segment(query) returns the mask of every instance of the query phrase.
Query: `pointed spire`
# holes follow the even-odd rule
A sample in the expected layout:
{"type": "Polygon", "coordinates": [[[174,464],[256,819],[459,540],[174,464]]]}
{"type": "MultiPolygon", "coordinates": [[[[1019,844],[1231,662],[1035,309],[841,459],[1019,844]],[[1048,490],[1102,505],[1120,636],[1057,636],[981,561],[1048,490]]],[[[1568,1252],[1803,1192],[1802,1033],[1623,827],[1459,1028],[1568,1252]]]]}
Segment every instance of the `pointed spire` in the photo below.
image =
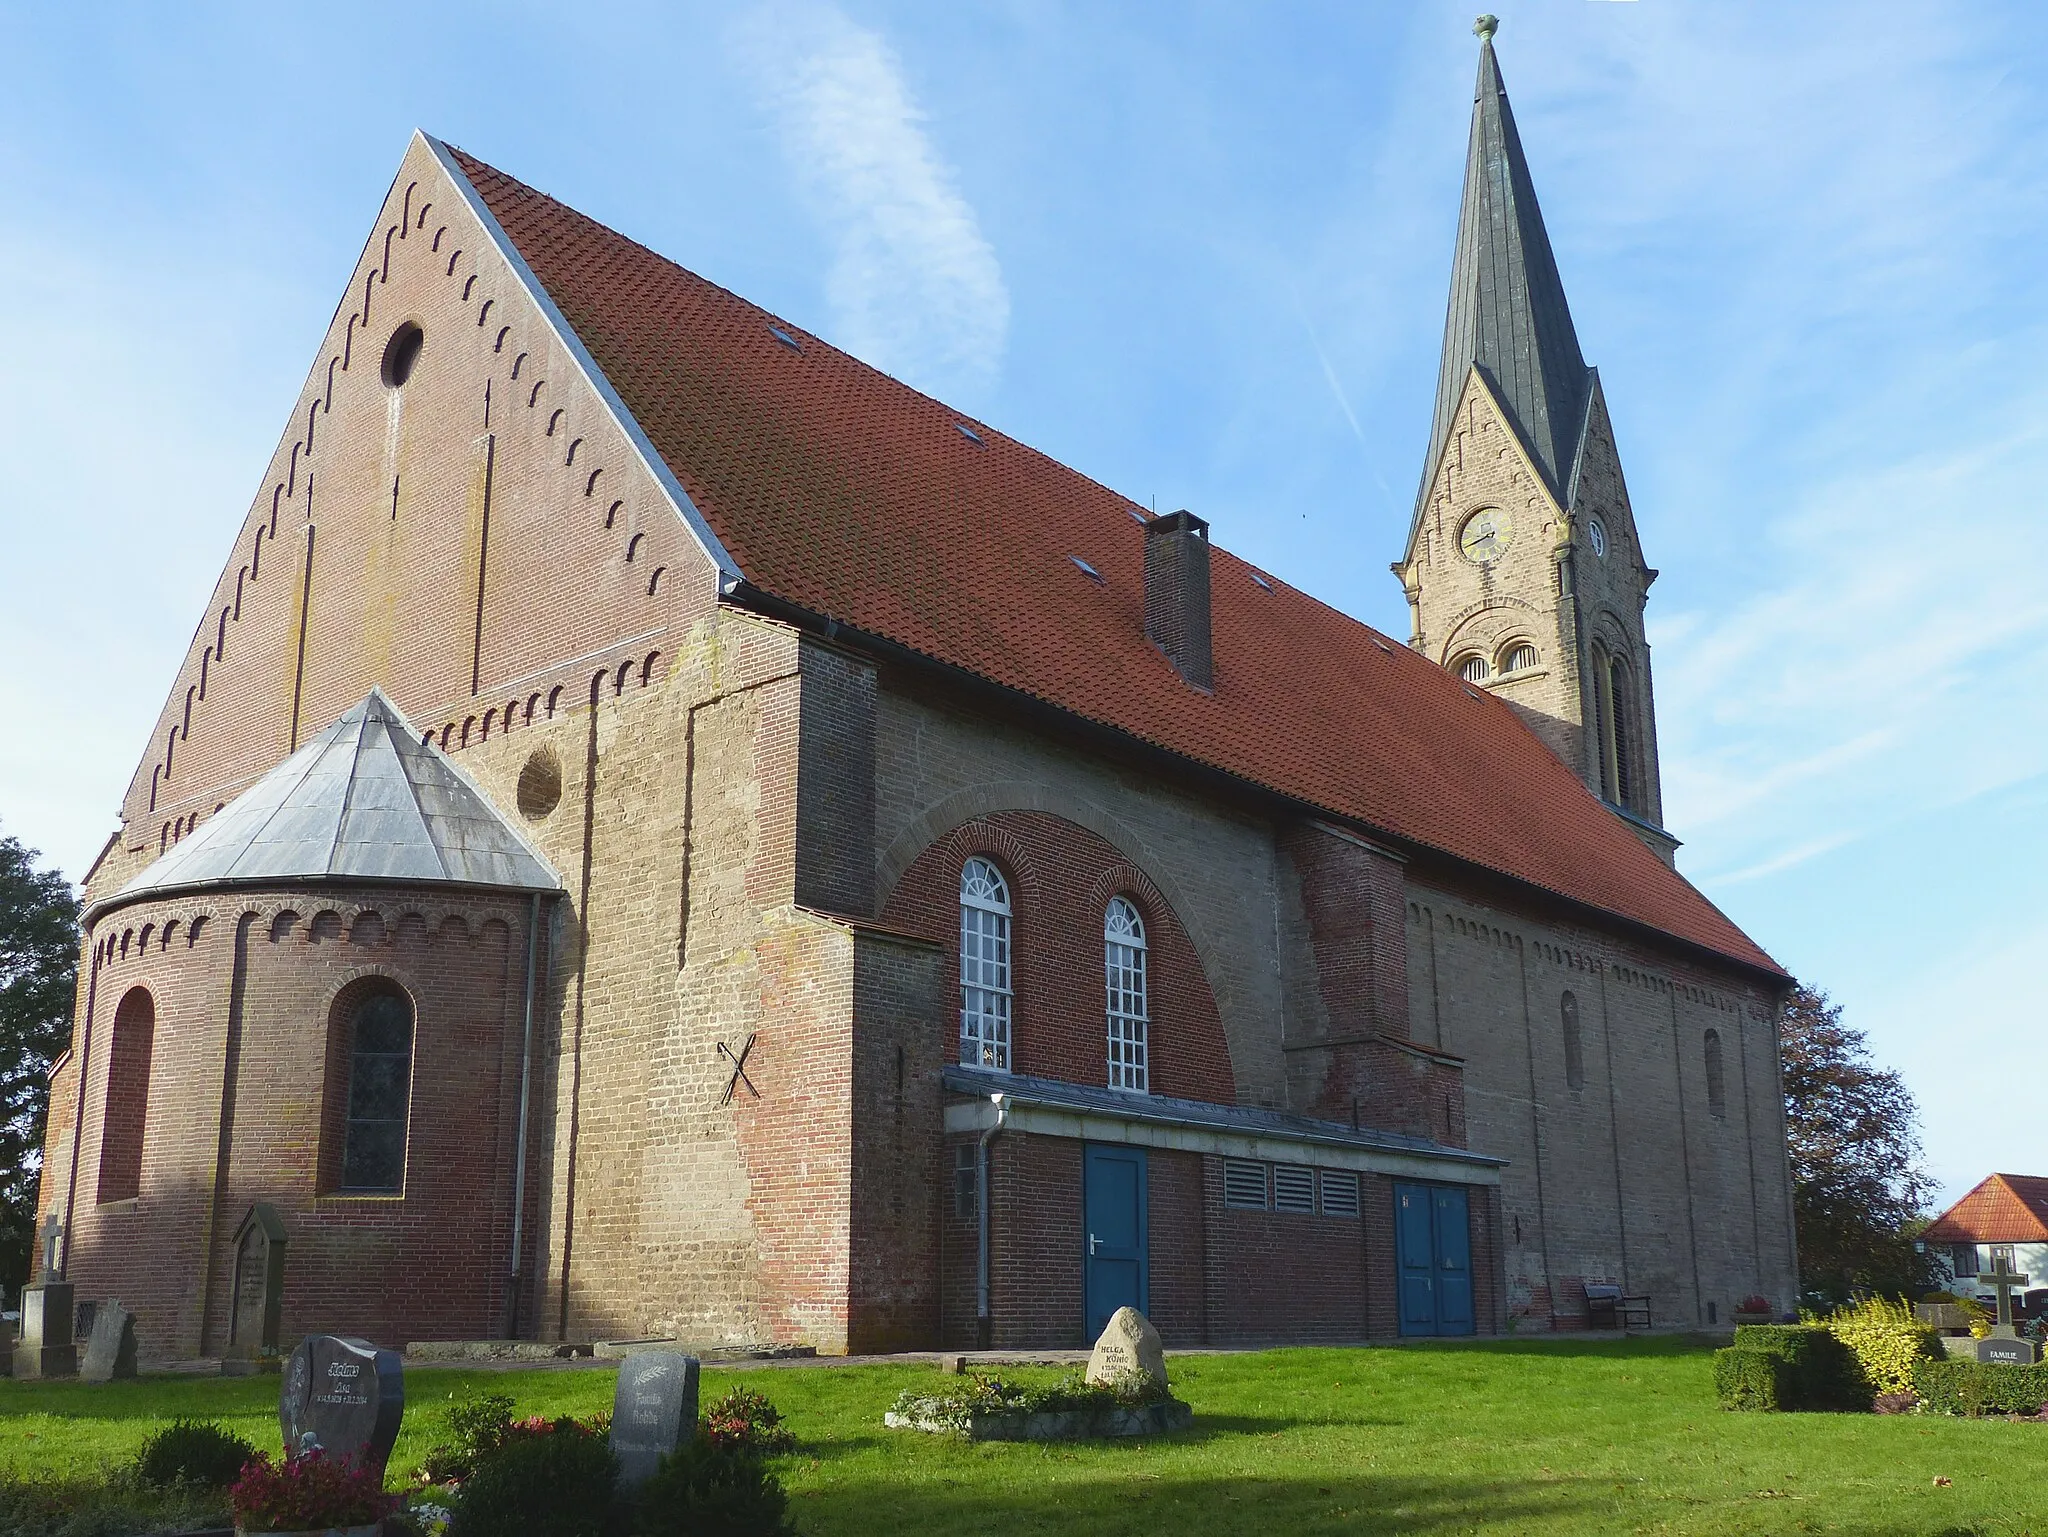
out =
{"type": "Polygon", "coordinates": [[[1473,27],[1482,43],[1435,413],[1417,509],[1418,524],[1470,369],[1477,365],[1507,410],[1526,447],[1558,499],[1566,497],[1590,391],[1590,373],[1583,359],[1494,51],[1495,17],[1481,16],[1473,27]]]}

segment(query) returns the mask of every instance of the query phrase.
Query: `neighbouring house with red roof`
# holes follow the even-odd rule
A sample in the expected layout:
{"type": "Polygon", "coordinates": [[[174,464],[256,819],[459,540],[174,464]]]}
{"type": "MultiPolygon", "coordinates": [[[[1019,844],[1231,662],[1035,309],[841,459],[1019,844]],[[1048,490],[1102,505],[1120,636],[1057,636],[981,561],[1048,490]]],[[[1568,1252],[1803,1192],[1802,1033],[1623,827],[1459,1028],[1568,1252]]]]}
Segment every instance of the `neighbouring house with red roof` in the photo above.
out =
{"type": "Polygon", "coordinates": [[[121,1297],[155,1357],[226,1356],[323,1330],[379,1340],[649,1338],[840,1351],[1078,1345],[1133,1302],[1178,1346],[1582,1327],[1589,1283],[1647,1297],[1658,1323],[1715,1323],[1748,1293],[1789,1302],[1796,1272],[1775,1029],[1787,976],[1678,872],[1662,817],[1642,555],[1598,379],[1582,359],[1489,39],[1482,58],[1430,456],[1398,570],[1414,629],[1401,644],[1214,545],[1201,517],[1155,514],[442,142],[414,137],[193,637],[87,890],[87,930],[72,1048],[55,1068],[40,1214],[80,1295],[121,1297]]]}
{"type": "Polygon", "coordinates": [[[1991,1304],[1996,1296],[1990,1277],[1997,1266],[1998,1250],[2010,1250],[2008,1268],[2029,1278],[2023,1297],[2028,1313],[2037,1313],[2048,1300],[2048,1177],[1991,1174],[1930,1224],[1920,1239],[1947,1274],[1949,1289],[1991,1304]]]}

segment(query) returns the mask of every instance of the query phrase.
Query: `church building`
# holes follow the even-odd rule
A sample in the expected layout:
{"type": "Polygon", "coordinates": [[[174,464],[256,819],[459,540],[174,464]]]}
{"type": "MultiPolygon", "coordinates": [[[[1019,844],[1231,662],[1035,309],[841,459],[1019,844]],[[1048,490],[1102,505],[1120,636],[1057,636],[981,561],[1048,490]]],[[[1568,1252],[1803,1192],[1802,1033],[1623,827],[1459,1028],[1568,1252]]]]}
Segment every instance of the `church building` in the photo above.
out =
{"type": "Polygon", "coordinates": [[[205,1359],[320,1330],[379,1341],[646,1338],[840,1352],[1077,1346],[1132,1302],[1178,1347],[1584,1328],[1590,1286],[1645,1298],[1656,1325],[1713,1324],[1752,1292],[1790,1304],[1796,1269],[1776,1039],[1786,974],[1676,871],[1663,817],[1645,604],[1650,582],[1599,381],[1581,351],[1488,35],[1483,41],[1434,421],[1411,529],[1385,536],[1414,619],[1404,644],[1221,548],[1197,512],[1158,515],[432,137],[414,137],[206,606],[86,891],[86,934],[72,1047],[54,1068],[40,1213],[77,1293],[128,1303],[148,1356],[205,1359]]]}

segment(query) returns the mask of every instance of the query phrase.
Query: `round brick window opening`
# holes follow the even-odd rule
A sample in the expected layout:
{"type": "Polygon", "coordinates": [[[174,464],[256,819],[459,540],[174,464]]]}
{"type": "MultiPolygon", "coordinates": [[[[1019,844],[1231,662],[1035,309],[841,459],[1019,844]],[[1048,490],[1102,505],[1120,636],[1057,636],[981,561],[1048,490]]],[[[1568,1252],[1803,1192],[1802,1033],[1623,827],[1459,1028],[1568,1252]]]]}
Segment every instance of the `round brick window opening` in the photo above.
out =
{"type": "Polygon", "coordinates": [[[531,754],[522,770],[517,784],[516,799],[519,812],[529,820],[537,822],[546,818],[557,806],[561,798],[563,783],[560,762],[552,748],[542,747],[531,754]]]}
{"type": "Polygon", "coordinates": [[[424,336],[422,328],[414,322],[408,321],[398,326],[387,343],[381,365],[381,377],[386,386],[396,389],[406,384],[414,369],[423,346],[424,336]]]}

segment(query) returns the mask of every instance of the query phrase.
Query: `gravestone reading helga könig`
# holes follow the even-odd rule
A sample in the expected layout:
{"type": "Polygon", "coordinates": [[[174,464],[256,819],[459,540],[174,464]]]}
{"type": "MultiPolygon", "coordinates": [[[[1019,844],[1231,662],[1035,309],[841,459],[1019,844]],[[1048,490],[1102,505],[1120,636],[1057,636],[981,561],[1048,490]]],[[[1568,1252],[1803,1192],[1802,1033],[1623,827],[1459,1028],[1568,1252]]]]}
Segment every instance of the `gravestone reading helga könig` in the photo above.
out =
{"type": "Polygon", "coordinates": [[[398,1433],[405,1405],[401,1361],[398,1352],[379,1349],[362,1340],[311,1334],[297,1345],[283,1369],[278,1415],[285,1449],[289,1455],[317,1448],[338,1459],[356,1459],[381,1476],[398,1433]]]}
{"type": "Polygon", "coordinates": [[[1096,1386],[1115,1386],[1135,1378],[1143,1381],[1148,1387],[1163,1392],[1168,1386],[1161,1335],[1145,1316],[1132,1307],[1123,1306],[1113,1314],[1094,1347],[1086,1373],[1086,1382],[1096,1386]]]}
{"type": "Polygon", "coordinates": [[[628,1354],[619,1370],[610,1436],[612,1448],[619,1464],[619,1482],[626,1488],[637,1487],[655,1472],[662,1458],[695,1435],[698,1409],[700,1363],[697,1358],[673,1352],[654,1351],[628,1354]]]}

